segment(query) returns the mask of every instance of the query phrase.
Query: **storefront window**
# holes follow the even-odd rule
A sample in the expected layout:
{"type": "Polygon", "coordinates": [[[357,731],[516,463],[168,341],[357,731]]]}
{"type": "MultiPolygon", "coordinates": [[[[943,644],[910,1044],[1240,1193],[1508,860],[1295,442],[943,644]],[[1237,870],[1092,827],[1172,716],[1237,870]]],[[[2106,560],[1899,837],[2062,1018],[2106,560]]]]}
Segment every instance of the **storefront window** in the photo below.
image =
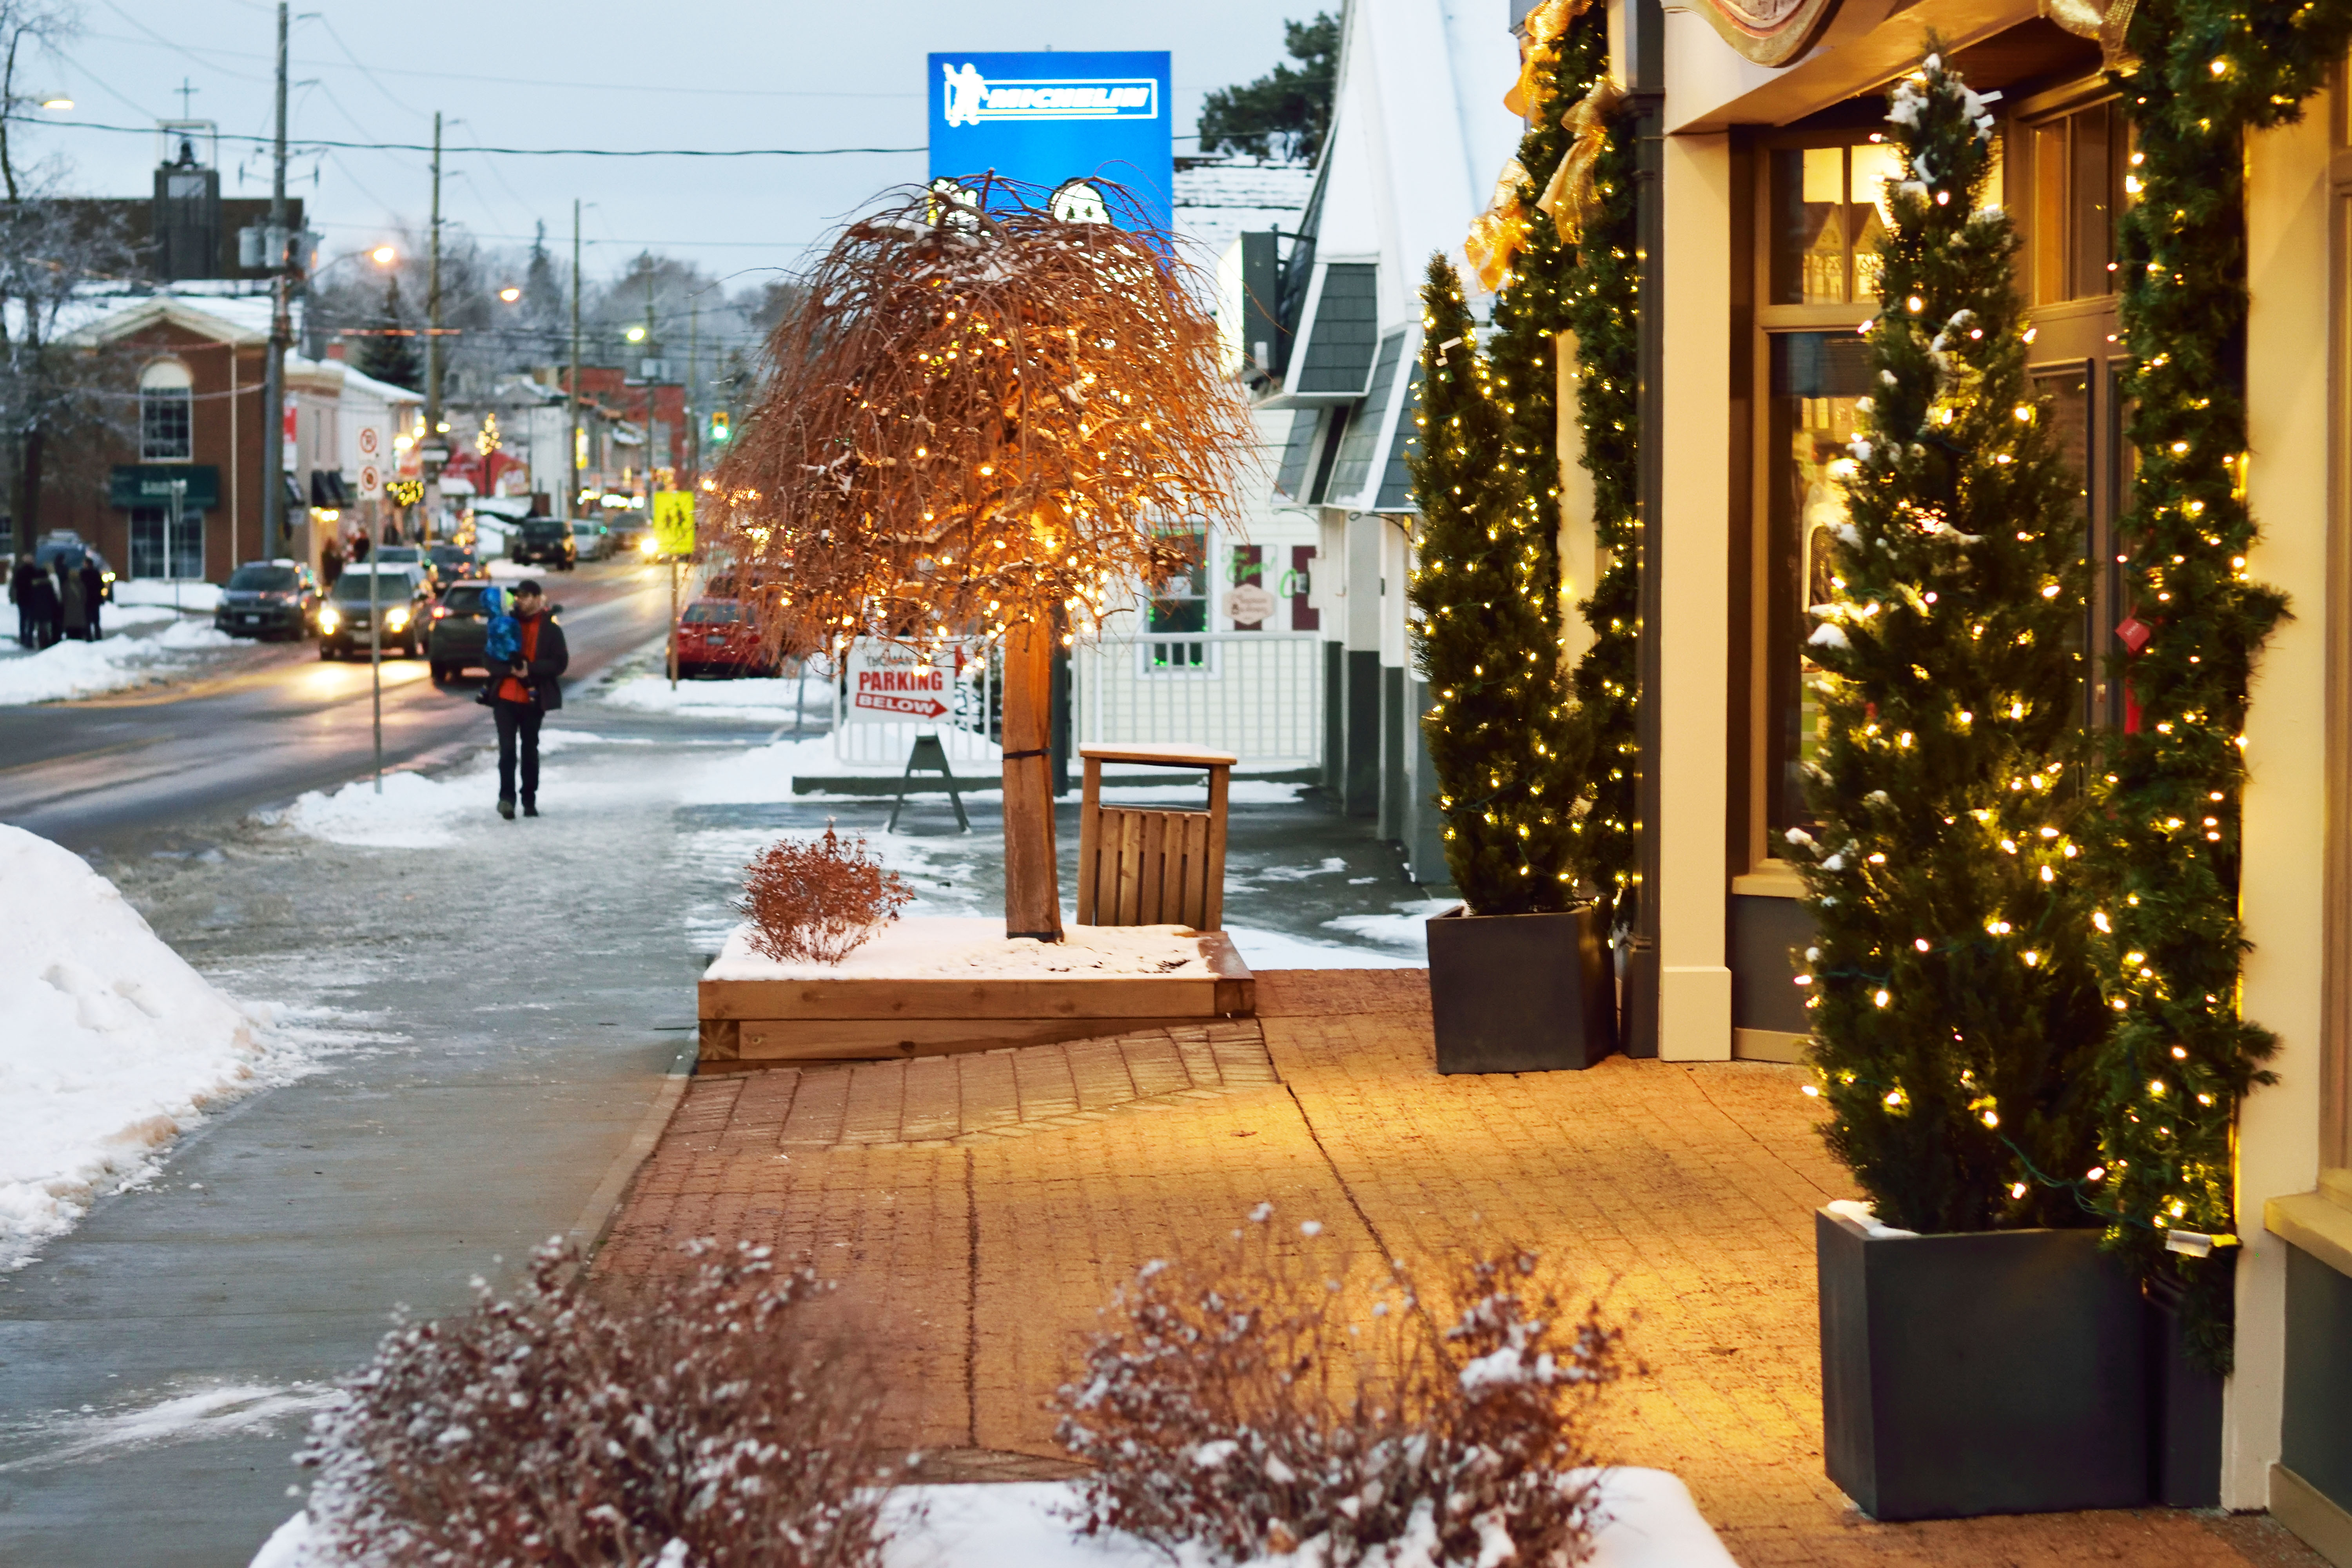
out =
{"type": "Polygon", "coordinates": [[[1769,557],[1767,824],[1771,854],[1785,853],[1787,828],[1810,824],[1802,769],[1815,759],[1822,733],[1822,719],[1812,682],[1819,668],[1808,656],[1808,639],[1816,623],[1811,607],[1825,603],[1831,592],[1829,534],[1847,520],[1841,478],[1852,461],[1847,450],[1860,417],[1854,404],[1868,387],[1869,349],[1865,339],[1851,332],[1776,333],[1769,340],[1768,551],[1769,557]]]}
{"type": "Polygon", "coordinates": [[[2032,133],[2033,303],[2045,304],[2100,297],[2113,292],[2116,216],[2130,198],[2132,184],[2128,129],[2116,105],[2107,102],[2035,125],[2032,133]]]}
{"type": "MultiPolygon", "coordinates": [[[[1204,632],[1208,627],[1207,535],[1205,525],[1197,521],[1163,532],[1163,539],[1182,551],[1183,564],[1157,585],[1148,611],[1147,631],[1157,636],[1204,632]]],[[[1194,669],[1205,662],[1205,644],[1157,642],[1148,645],[1153,668],[1194,669]]]]}
{"type": "Polygon", "coordinates": [[[184,509],[177,525],[173,524],[166,507],[142,507],[130,510],[129,574],[134,578],[176,578],[200,581],[204,576],[205,513],[184,509]]]}
{"type": "Polygon", "coordinates": [[[139,398],[141,459],[144,462],[184,462],[193,459],[192,379],[188,371],[177,363],[166,361],[149,365],[142,374],[139,398]]]}
{"type": "MultiPolygon", "coordinates": [[[[1767,303],[1777,305],[1834,304],[1867,301],[1876,297],[1880,250],[1889,220],[1884,184],[1901,171],[1899,156],[1894,145],[1872,138],[1835,146],[1777,149],[1769,153],[1769,269],[1767,303]]],[[[1995,143],[1991,175],[1981,199],[1983,206],[1999,206],[2002,200],[2000,147],[1995,143]]]]}

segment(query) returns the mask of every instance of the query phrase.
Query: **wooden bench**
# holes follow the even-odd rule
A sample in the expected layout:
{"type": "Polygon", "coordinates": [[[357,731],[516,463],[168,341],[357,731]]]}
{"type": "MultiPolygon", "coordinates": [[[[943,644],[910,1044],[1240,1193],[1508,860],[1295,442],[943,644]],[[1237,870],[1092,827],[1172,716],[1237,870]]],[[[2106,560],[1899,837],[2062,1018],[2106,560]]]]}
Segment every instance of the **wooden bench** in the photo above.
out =
{"type": "Polygon", "coordinates": [[[1234,753],[1181,745],[1088,743],[1077,748],[1084,763],[1076,922],[1089,925],[1182,925],[1204,931],[1221,930],[1230,771],[1238,759],[1234,753]],[[1100,799],[1103,764],[1107,762],[1206,771],[1206,810],[1104,806],[1100,799]]]}

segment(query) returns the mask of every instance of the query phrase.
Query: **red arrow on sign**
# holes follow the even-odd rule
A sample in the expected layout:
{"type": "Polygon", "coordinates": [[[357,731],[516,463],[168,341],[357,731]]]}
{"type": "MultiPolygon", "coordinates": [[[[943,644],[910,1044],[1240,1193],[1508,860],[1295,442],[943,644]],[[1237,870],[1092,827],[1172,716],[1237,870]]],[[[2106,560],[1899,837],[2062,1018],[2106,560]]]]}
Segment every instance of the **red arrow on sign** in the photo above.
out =
{"type": "Polygon", "coordinates": [[[853,705],[857,708],[929,719],[939,719],[950,711],[946,705],[931,697],[861,693],[855,698],[853,705]]]}

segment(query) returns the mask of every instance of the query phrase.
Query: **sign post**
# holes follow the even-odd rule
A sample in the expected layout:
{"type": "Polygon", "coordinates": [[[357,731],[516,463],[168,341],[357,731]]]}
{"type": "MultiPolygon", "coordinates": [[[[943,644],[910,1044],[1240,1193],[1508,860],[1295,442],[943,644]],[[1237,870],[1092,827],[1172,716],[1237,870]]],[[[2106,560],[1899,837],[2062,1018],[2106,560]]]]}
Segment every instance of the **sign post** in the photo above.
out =
{"type": "Polygon", "coordinates": [[[657,552],[669,559],[671,596],[667,659],[667,674],[673,692],[678,681],[678,647],[680,581],[683,561],[691,555],[695,547],[694,496],[691,491],[667,490],[655,492],[652,499],[653,532],[657,552]]]}

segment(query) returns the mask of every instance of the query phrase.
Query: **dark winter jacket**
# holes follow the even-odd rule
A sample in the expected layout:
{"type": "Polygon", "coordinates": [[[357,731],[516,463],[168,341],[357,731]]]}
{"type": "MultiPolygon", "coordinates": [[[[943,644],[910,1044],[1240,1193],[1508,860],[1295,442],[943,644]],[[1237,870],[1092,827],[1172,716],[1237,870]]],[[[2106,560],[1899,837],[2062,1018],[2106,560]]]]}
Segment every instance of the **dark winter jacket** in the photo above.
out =
{"type": "Polygon", "coordinates": [[[28,605],[40,603],[34,587],[37,579],[46,585],[47,574],[28,559],[20,559],[14,564],[10,584],[10,602],[22,605],[28,605]]]}
{"type": "MultiPolygon", "coordinates": [[[[552,612],[541,612],[534,656],[528,662],[522,679],[536,705],[547,712],[562,709],[561,679],[568,666],[568,648],[563,632],[552,612]]],[[[486,683],[485,691],[496,692],[502,687],[507,677],[503,671],[486,683]]]]}

